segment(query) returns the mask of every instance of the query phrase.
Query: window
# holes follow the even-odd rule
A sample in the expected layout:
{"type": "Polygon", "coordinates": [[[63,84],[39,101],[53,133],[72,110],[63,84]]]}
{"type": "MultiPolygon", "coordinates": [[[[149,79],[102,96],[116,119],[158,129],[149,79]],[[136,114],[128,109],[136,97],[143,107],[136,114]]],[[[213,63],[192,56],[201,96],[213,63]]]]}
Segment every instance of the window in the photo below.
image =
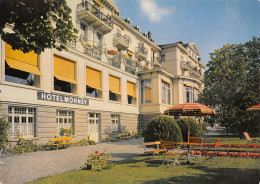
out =
{"type": "Polygon", "coordinates": [[[75,72],[75,63],[71,61],[65,59],[58,56],[54,56],[54,90],[70,93],[73,93],[76,87],[75,72]]]}
{"type": "Polygon", "coordinates": [[[162,62],[165,61],[165,54],[161,55],[161,60],[162,62]]]}
{"type": "Polygon", "coordinates": [[[121,101],[120,97],[121,98],[120,82],[120,78],[114,77],[116,76],[109,75],[109,100],[114,101],[121,101]]]}
{"type": "Polygon", "coordinates": [[[111,131],[120,131],[121,128],[120,123],[120,115],[115,114],[111,114],[111,131]]]}
{"type": "Polygon", "coordinates": [[[152,95],[151,92],[151,79],[147,79],[145,80],[141,80],[141,102],[142,104],[151,103],[152,100],[151,95],[152,95]]]}
{"type": "Polygon", "coordinates": [[[127,92],[128,104],[136,104],[136,95],[135,90],[136,92],[135,88],[135,84],[131,82],[127,81],[127,92]]]}
{"type": "Polygon", "coordinates": [[[86,68],[86,95],[90,97],[97,98],[101,98],[102,91],[101,84],[101,72],[97,70],[87,67],[86,68]]]}
{"type": "Polygon", "coordinates": [[[87,41],[87,30],[85,25],[81,23],[80,26],[80,35],[83,39],[83,40],[87,41]]]}
{"type": "Polygon", "coordinates": [[[94,46],[101,47],[101,42],[102,36],[98,31],[96,34],[96,45],[94,46]]]}
{"type": "Polygon", "coordinates": [[[39,82],[41,74],[42,75],[38,67],[38,59],[37,55],[33,52],[28,53],[24,54],[22,51],[18,50],[13,50],[11,46],[9,44],[5,44],[5,81],[21,84],[26,85],[39,87],[39,82]]]}
{"type": "Polygon", "coordinates": [[[8,109],[8,122],[11,124],[10,135],[12,137],[20,136],[25,137],[35,137],[36,133],[36,128],[35,124],[36,120],[36,108],[22,107],[9,106],[8,109]]]}
{"type": "Polygon", "coordinates": [[[185,86],[185,103],[189,103],[188,102],[192,103],[196,103],[198,99],[199,91],[200,90],[196,89],[196,87],[189,86],[185,86]]]}
{"type": "Polygon", "coordinates": [[[166,82],[167,81],[162,80],[162,103],[165,104],[171,104],[170,101],[171,100],[171,96],[170,83],[166,82]]]}
{"type": "Polygon", "coordinates": [[[61,135],[61,128],[68,129],[72,128],[72,132],[73,132],[72,134],[74,135],[74,111],[58,110],[56,112],[56,133],[57,135],[61,135]]]}

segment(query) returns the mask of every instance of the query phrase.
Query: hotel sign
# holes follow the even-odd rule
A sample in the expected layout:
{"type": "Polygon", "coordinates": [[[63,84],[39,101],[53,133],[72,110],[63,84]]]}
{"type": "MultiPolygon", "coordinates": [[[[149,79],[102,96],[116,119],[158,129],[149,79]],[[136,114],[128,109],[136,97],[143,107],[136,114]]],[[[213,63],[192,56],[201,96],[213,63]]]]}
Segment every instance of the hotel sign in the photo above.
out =
{"type": "Polygon", "coordinates": [[[52,101],[56,102],[67,103],[80,105],[84,105],[88,106],[89,104],[89,100],[87,99],[74,97],[61,95],[56,94],[52,93],[47,93],[38,91],[37,94],[38,101],[39,100],[52,101]]]}

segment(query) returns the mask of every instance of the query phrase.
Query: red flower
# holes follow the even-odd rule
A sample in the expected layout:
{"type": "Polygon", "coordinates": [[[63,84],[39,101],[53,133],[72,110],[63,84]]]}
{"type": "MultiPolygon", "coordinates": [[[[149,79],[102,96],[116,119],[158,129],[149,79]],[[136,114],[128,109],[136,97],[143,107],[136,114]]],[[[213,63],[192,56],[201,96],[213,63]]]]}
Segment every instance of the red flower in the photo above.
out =
{"type": "Polygon", "coordinates": [[[103,156],[102,152],[101,154],[100,152],[100,156],[103,156]]]}
{"type": "Polygon", "coordinates": [[[96,156],[99,152],[97,151],[95,151],[96,156]]]}

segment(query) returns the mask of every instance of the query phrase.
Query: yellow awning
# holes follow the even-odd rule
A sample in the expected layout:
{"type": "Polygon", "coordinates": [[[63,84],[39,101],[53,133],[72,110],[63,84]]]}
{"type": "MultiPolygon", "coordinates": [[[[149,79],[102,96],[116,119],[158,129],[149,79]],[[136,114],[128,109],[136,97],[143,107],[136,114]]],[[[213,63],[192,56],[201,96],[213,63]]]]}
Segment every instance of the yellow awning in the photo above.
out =
{"type": "Polygon", "coordinates": [[[76,80],[75,79],[75,63],[66,59],[62,58],[58,56],[54,56],[54,76],[58,79],[67,82],[75,84],[77,84],[76,80]]]}
{"type": "Polygon", "coordinates": [[[125,48],[120,46],[121,45],[117,45],[115,46],[122,50],[125,50],[125,48]]]}
{"type": "Polygon", "coordinates": [[[94,0],[94,2],[95,2],[102,7],[105,8],[105,6],[97,0],[94,0]]]}
{"type": "Polygon", "coordinates": [[[83,43],[91,47],[93,47],[93,45],[83,40],[83,43]]]}
{"type": "Polygon", "coordinates": [[[145,87],[145,100],[147,100],[151,101],[152,100],[151,95],[152,97],[151,92],[151,88],[149,88],[145,87]]]}
{"type": "Polygon", "coordinates": [[[97,70],[87,67],[86,68],[86,85],[87,85],[93,88],[100,90],[102,90],[101,85],[101,72],[97,70]]]}
{"type": "Polygon", "coordinates": [[[135,84],[131,82],[127,81],[127,95],[131,96],[135,98],[136,98],[135,91],[135,84]]]}
{"type": "Polygon", "coordinates": [[[114,93],[119,94],[121,94],[120,89],[120,78],[115,77],[111,75],[109,75],[109,90],[114,93]]]}
{"type": "Polygon", "coordinates": [[[171,82],[167,80],[163,79],[162,78],[163,81],[169,84],[171,84],[171,82]]]}
{"type": "Polygon", "coordinates": [[[36,54],[33,52],[28,53],[24,54],[22,51],[18,50],[13,50],[11,46],[10,45],[6,43],[5,46],[5,59],[8,65],[13,68],[19,70],[23,71],[37,75],[41,75],[42,76],[41,72],[39,71],[37,58],[37,54],[36,54]]]}
{"type": "Polygon", "coordinates": [[[128,50],[128,54],[131,56],[133,56],[133,52],[128,50]]]}
{"type": "Polygon", "coordinates": [[[158,52],[156,49],[152,48],[153,51],[158,52]]]}

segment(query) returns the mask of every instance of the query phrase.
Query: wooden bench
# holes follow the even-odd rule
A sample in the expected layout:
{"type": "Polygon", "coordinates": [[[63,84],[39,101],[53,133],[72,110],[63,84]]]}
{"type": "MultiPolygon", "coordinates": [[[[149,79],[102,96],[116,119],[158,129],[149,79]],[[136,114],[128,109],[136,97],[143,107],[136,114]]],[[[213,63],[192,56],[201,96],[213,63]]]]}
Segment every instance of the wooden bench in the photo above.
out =
{"type": "Polygon", "coordinates": [[[131,138],[131,134],[129,133],[120,133],[122,134],[118,134],[118,138],[121,139],[127,139],[131,138]]]}
{"type": "Polygon", "coordinates": [[[68,141],[72,141],[72,137],[60,137],[58,138],[50,138],[50,142],[52,142],[51,146],[52,145],[53,146],[57,146],[57,151],[58,149],[58,147],[61,146],[70,144],[74,144],[77,142],[70,142],[68,141]],[[65,141],[67,142],[62,142],[65,141]]]}

